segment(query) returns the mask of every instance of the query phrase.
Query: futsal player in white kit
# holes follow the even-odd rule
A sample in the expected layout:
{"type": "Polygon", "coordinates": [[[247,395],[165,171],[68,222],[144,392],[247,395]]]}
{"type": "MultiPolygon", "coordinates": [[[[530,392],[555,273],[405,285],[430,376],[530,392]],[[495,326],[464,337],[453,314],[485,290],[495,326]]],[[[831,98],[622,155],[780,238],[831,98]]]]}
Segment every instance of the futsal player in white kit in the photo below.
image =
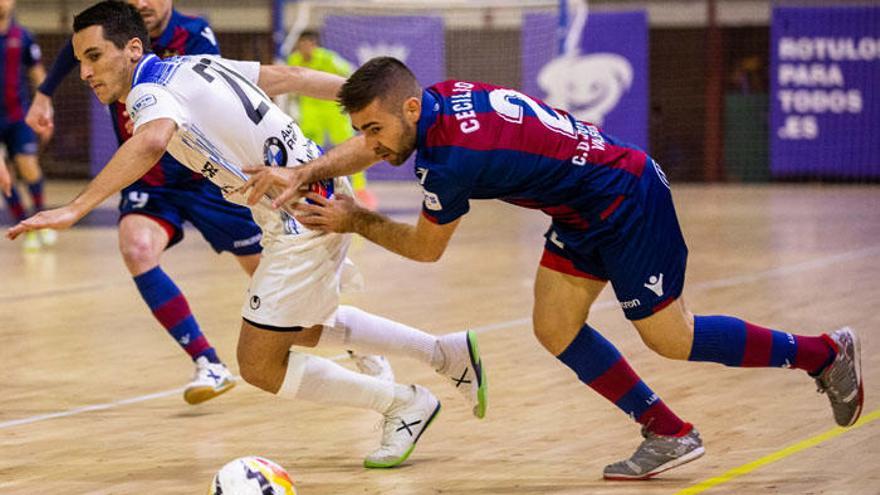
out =
{"type": "MultiPolygon", "coordinates": [[[[334,99],[344,80],[336,76],[300,68],[228,60],[215,56],[185,56],[163,60],[144,51],[149,45],[144,23],[136,10],[123,2],[103,1],[81,12],[74,20],[73,48],[81,68],[81,78],[89,84],[101,102],[124,101],[135,126],[134,136],[121,146],[98,176],[69,205],[37,214],[8,230],[11,238],[29,230],[69,227],[110,196],[142,176],[166,149],[181,163],[218,184],[227,199],[245,205],[245,197],[238,192],[248,179],[239,166],[262,162],[270,166],[295,166],[321,155],[319,147],[304,137],[297,125],[269,100],[269,95],[293,92],[316,98],[334,99]]],[[[327,359],[291,350],[291,346],[331,346],[369,353],[410,357],[425,363],[452,381],[473,408],[474,415],[482,419],[486,408],[486,382],[474,332],[460,332],[436,338],[419,330],[338,303],[340,286],[353,281],[353,266],[345,259],[349,236],[308,231],[287,213],[272,210],[269,197],[252,207],[254,219],[263,230],[263,253],[242,308],[242,323],[237,357],[242,377],[252,385],[281,396],[327,404],[372,409],[385,416],[382,445],[364,459],[366,468],[394,467],[407,459],[422,433],[439,411],[440,403],[430,391],[418,385],[401,385],[348,370],[327,359]]],[[[312,186],[327,197],[337,192],[352,193],[347,179],[336,179],[312,186]]]]}

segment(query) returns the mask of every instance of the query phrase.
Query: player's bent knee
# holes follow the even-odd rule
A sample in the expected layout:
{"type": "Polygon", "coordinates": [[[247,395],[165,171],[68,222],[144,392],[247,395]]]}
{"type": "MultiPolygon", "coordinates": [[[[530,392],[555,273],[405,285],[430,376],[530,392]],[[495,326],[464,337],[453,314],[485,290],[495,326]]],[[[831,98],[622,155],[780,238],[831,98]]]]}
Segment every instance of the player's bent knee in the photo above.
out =
{"type": "Polygon", "coordinates": [[[560,354],[570,345],[574,338],[580,330],[580,328],[574,329],[566,329],[563,327],[550,327],[535,323],[533,327],[533,331],[536,338],[543,347],[549,352],[555,356],[560,354]]]}
{"type": "Polygon", "coordinates": [[[157,252],[152,242],[144,236],[130,236],[120,238],[119,249],[127,265],[131,267],[143,269],[148,269],[159,263],[160,252],[157,252]]]}

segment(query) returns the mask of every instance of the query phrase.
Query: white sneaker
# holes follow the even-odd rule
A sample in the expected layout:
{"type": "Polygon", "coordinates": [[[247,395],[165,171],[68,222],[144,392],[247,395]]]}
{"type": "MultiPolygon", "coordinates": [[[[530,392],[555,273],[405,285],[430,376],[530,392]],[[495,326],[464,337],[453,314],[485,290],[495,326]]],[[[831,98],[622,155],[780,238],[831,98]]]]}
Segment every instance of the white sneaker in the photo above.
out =
{"type": "Polygon", "coordinates": [[[236,385],[236,381],[225,365],[221,363],[213,363],[203,356],[198,358],[195,363],[196,369],[192,380],[187,386],[184,391],[184,400],[188,403],[193,405],[198,404],[216,397],[228,391],[236,385]]]}
{"type": "Polygon", "coordinates": [[[57,243],[57,239],[58,235],[56,231],[52,229],[46,228],[38,231],[40,241],[43,247],[52,247],[57,243]]]}
{"type": "Polygon", "coordinates": [[[378,355],[362,355],[350,350],[348,352],[350,357],[354,362],[359,372],[365,375],[371,376],[384,381],[393,382],[395,381],[394,373],[389,361],[384,356],[378,355]]]}
{"type": "Polygon", "coordinates": [[[385,415],[382,440],[380,448],[370,454],[364,461],[364,466],[368,468],[391,468],[403,463],[409,457],[421,435],[440,411],[441,405],[438,399],[429,391],[423,387],[416,385],[411,385],[413,393],[409,400],[395,399],[385,415]]]}
{"type": "Polygon", "coordinates": [[[40,250],[42,246],[37,231],[27,231],[24,235],[22,242],[22,247],[23,251],[28,252],[35,252],[40,250]]]}
{"type": "Polygon", "coordinates": [[[472,412],[478,418],[484,418],[487,406],[487,383],[485,371],[482,364],[475,332],[471,331],[463,331],[442,336],[437,340],[445,359],[444,364],[437,372],[451,380],[452,384],[464,397],[467,402],[473,407],[472,412]]]}

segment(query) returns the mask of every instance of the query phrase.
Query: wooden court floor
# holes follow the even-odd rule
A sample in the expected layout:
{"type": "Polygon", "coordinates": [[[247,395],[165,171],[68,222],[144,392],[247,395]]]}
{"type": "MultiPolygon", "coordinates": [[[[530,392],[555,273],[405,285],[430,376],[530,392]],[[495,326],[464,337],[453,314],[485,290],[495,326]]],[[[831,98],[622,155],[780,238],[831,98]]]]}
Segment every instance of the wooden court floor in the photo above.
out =
{"type": "MultiPolygon", "coordinates": [[[[475,202],[441,262],[429,265],[410,262],[358,240],[349,254],[365,274],[367,291],[344,296],[344,301],[438,334],[469,328],[478,330],[489,381],[490,406],[485,420],[474,420],[450,387],[420,364],[392,358],[399,380],[427,385],[442,399],[444,408],[405,466],[383,472],[362,469],[362,457],[377,446],[379,416],[371,412],[329,408],[279,399],[243,384],[219,399],[194,407],[183,403],[180,390],[192,373],[191,363],[146,311],[118,255],[113,226],[78,228],[62,234],[55,249],[25,256],[14,242],[0,241],[0,494],[204,494],[214,470],[235,457],[260,454],[285,466],[296,480],[300,495],[382,494],[409,495],[438,494],[880,494],[880,190],[877,186],[674,186],[678,211],[691,251],[685,296],[696,313],[736,315],[767,326],[810,335],[850,325],[862,336],[866,400],[862,423],[846,431],[835,428],[827,401],[802,372],[778,369],[732,369],[716,365],[666,361],[643,346],[606,289],[589,320],[617,345],[652,388],[703,435],[707,456],[649,482],[606,482],[601,479],[602,466],[629,455],[639,442],[639,428],[540,348],[530,331],[531,285],[547,221],[541,214],[491,202],[475,202]]],[[[207,336],[233,368],[240,306],[247,280],[230,256],[216,256],[195,231],[189,230],[185,241],[167,253],[163,265],[183,289],[207,336]]],[[[381,203],[407,220],[414,218],[420,194],[410,186],[379,187],[381,203]]],[[[52,184],[49,200],[56,203],[76,192],[78,186],[52,184]]],[[[338,356],[342,350],[325,350],[321,355],[338,356]]]]}

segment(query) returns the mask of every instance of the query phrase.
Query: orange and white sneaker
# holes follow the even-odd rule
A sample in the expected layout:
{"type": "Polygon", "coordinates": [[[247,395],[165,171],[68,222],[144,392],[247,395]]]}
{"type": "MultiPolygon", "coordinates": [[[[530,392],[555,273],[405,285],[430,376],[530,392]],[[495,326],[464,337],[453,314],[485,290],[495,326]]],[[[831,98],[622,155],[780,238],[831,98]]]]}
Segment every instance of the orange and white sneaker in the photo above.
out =
{"type": "Polygon", "coordinates": [[[184,391],[184,400],[188,403],[192,405],[198,404],[214,398],[232,389],[236,384],[235,379],[224,364],[220,363],[212,363],[205,356],[197,358],[195,363],[196,367],[192,381],[187,385],[184,391]]]}

